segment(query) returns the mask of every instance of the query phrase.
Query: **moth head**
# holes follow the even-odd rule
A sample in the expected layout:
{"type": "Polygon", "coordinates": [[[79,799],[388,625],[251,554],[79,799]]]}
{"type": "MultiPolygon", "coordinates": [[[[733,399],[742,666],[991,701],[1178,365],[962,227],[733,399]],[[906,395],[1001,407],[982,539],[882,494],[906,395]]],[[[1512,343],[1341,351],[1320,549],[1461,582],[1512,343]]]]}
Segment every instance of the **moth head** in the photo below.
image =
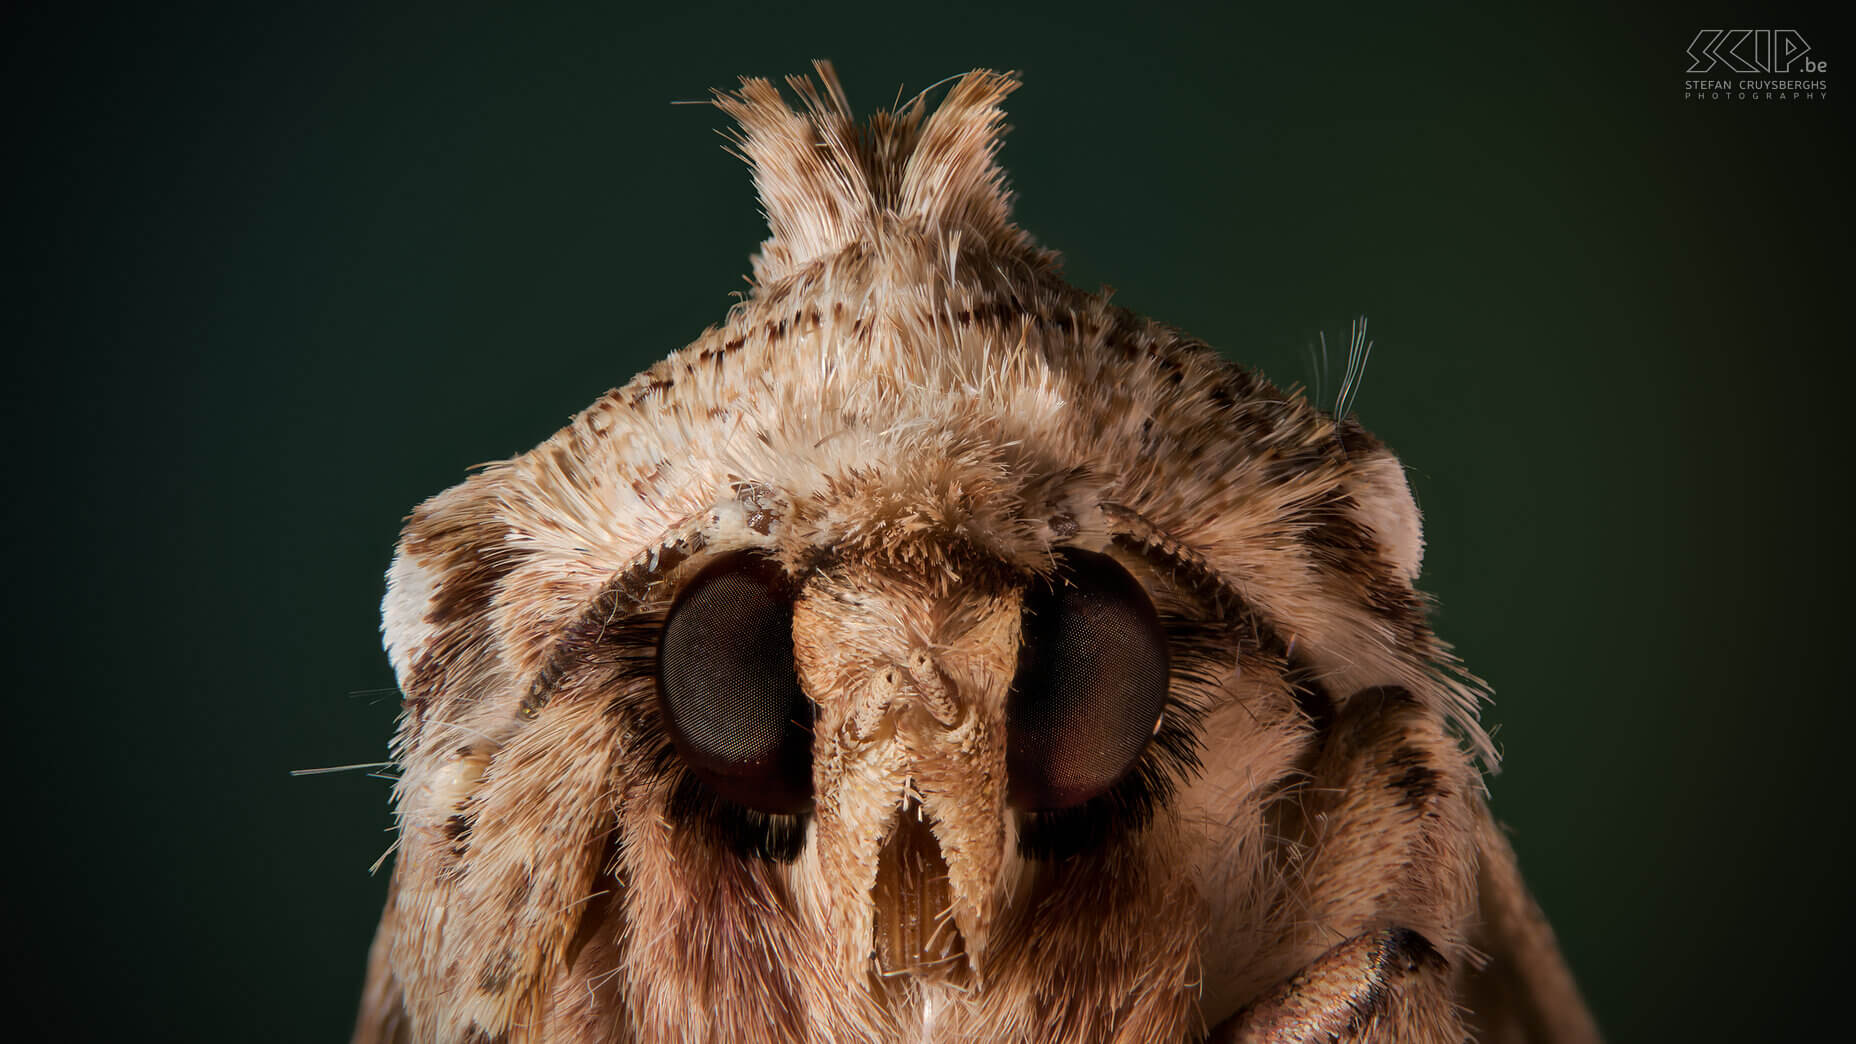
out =
{"type": "Polygon", "coordinates": [[[884,1039],[934,1026],[954,1039],[1049,1031],[1053,1040],[1092,1034],[1111,1020],[1137,1039],[1160,1039],[1244,984],[1247,913],[1226,900],[1275,870],[1262,857],[1278,784],[1293,775],[1322,709],[1366,684],[1401,684],[1462,715],[1470,695],[1445,680],[1412,583],[1422,548],[1416,511],[1396,460],[1361,430],[1222,362],[1202,344],[1066,286],[1049,254],[1013,226],[995,155],[1009,78],[980,71],[960,80],[933,114],[919,101],[858,126],[827,66],[794,110],[763,80],[719,99],[735,119],[771,224],[751,295],[693,344],[602,399],[537,450],[487,469],[413,513],[393,568],[383,627],[408,707],[398,739],[403,930],[393,956],[421,1022],[460,1036],[561,1012],[628,1025],[641,1037],[884,1039]]]}
{"type": "Polygon", "coordinates": [[[797,907],[815,914],[848,978],[870,971],[964,987],[984,974],[984,953],[1002,909],[1036,882],[1039,863],[1092,857],[1139,834],[1192,756],[1191,708],[1170,705],[1172,653],[1165,624],[1137,571],[1148,569],[1136,556],[1109,549],[1105,533],[1086,534],[1065,502],[1092,484],[1040,481],[987,459],[933,467],[903,438],[842,477],[829,512],[787,490],[777,498],[791,507],[745,544],[717,534],[661,581],[658,601],[667,604],[655,641],[655,722],[670,744],[654,760],[677,834],[700,853],[678,858],[733,860],[773,874],[797,907]]]}

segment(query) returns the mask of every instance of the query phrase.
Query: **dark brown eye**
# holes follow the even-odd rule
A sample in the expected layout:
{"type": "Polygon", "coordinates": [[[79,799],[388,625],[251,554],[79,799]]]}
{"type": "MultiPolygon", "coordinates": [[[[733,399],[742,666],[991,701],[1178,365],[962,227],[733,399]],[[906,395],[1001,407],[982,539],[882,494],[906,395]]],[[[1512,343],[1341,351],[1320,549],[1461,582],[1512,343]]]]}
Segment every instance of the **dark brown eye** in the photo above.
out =
{"type": "Polygon", "coordinates": [[[1169,659],[1165,636],[1152,603],[1137,580],[1108,555],[1071,549],[1059,553],[1057,571],[1048,583],[1035,584],[1025,592],[1020,660],[1008,705],[1008,770],[1013,803],[1025,811],[1044,812],[1075,807],[1109,790],[1133,768],[1158,727],[1168,693],[1169,659]]]}
{"type": "Polygon", "coordinates": [[[761,812],[793,814],[808,811],[812,798],[811,753],[812,705],[800,687],[793,658],[791,600],[785,575],[776,564],[758,555],[742,552],[725,556],[703,570],[686,587],[670,610],[659,641],[657,661],[658,689],[662,711],[675,748],[688,768],[723,799],[761,812]]]}

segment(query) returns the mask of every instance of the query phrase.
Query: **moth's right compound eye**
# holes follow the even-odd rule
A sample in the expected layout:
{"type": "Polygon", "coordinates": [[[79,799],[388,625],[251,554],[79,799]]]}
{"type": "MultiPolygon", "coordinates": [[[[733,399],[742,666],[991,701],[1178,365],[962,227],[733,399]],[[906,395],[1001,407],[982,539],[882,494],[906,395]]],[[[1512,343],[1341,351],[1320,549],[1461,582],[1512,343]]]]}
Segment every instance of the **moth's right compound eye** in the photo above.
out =
{"type": "Polygon", "coordinates": [[[812,798],[811,754],[813,706],[799,685],[793,656],[791,588],[781,567],[761,555],[739,551],[716,560],[689,582],[670,610],[656,650],[659,703],[675,749],[689,769],[723,799],[765,813],[796,814],[810,810],[812,798]]]}
{"type": "Polygon", "coordinates": [[[1111,556],[1071,548],[1058,554],[1057,569],[1049,581],[1032,585],[1024,595],[1020,660],[1008,703],[1008,772],[1012,802],[1025,811],[1042,812],[1076,807],[1110,790],[1134,768],[1159,726],[1170,685],[1168,643],[1156,611],[1141,584],[1111,556]]]}

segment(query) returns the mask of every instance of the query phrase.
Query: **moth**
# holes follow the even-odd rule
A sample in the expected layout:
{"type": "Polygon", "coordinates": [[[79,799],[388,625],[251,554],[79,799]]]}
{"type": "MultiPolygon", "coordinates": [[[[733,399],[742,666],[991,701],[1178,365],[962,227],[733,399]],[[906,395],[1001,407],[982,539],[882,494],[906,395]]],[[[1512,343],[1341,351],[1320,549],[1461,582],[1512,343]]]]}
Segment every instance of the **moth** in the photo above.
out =
{"type": "Polygon", "coordinates": [[[1224,361],[1202,342],[1064,283],[1056,257],[1013,224],[998,152],[1010,75],[972,71],[933,108],[921,98],[858,123],[829,64],[788,80],[795,104],[761,78],[717,94],[770,224],[745,297],[692,343],[603,397],[533,451],[483,469],[412,512],[391,565],[382,628],[405,708],[395,737],[397,860],[368,971],[355,1040],[664,1042],[985,1041],[1594,1041],[1597,1032],[1484,800],[1478,766],[1494,756],[1476,717],[1480,690],[1432,633],[1420,593],[1421,523],[1398,460],[1361,426],[1224,361]]]}

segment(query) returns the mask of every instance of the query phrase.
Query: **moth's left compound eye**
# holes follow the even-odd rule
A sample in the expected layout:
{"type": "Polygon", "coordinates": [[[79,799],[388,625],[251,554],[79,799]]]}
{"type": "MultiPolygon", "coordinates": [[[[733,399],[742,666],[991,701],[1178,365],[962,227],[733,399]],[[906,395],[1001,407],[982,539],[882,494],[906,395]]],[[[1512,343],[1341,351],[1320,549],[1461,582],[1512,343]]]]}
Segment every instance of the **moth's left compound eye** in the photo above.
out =
{"type": "Polygon", "coordinates": [[[728,554],[707,567],[688,584],[670,610],[657,647],[657,675],[660,706],[676,750],[688,768],[722,798],[760,812],[792,814],[808,811],[812,798],[811,751],[813,708],[798,682],[792,646],[792,602],[786,577],[778,565],[755,553],[728,554]]]}
{"type": "Polygon", "coordinates": [[[1153,605],[1140,583],[1109,555],[1071,549],[1059,553],[1056,573],[1048,583],[1035,584],[1025,592],[1020,661],[1008,703],[1008,773],[1013,803],[1028,812],[1053,811],[1074,807],[1110,790],[1134,767],[1159,726],[1169,688],[1169,658],[1166,638],[1153,605]]]}

